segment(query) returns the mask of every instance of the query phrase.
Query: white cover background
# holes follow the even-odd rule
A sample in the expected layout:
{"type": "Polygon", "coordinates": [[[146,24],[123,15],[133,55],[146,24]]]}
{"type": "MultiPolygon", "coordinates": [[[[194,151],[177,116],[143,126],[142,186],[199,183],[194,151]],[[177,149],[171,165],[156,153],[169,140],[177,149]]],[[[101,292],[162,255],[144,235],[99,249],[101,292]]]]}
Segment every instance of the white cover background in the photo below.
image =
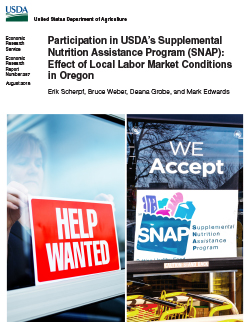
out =
{"type": "MultiPolygon", "coordinates": [[[[60,1],[50,1],[46,0],[39,2],[28,0],[21,0],[15,3],[11,0],[5,0],[1,8],[1,50],[1,82],[8,106],[8,113],[23,113],[27,110],[32,113],[175,113],[241,113],[245,104],[246,93],[248,88],[246,79],[247,57],[246,44],[247,40],[248,21],[245,8],[247,2],[243,1],[237,4],[232,1],[222,1],[211,0],[207,2],[181,0],[177,1],[135,1],[128,0],[123,3],[115,1],[99,1],[89,2],[73,0],[64,4],[60,1]],[[79,57],[48,57],[48,35],[58,37],[70,36],[87,37],[91,36],[102,37],[138,36],[193,37],[223,37],[223,43],[221,47],[225,54],[219,61],[230,61],[234,64],[232,69],[144,69],[91,69],[95,74],[95,79],[82,81],[57,79],[48,81],[48,59],[60,59],[64,61],[77,61],[86,59],[79,57]],[[186,88],[201,89],[227,89],[231,91],[230,95],[97,95],[48,95],[48,89],[76,89],[104,89],[108,88],[129,89],[182,89],[186,88]],[[25,45],[21,53],[26,57],[25,66],[20,69],[32,73],[28,80],[32,82],[32,86],[5,86],[6,81],[16,81],[15,77],[5,77],[5,38],[7,36],[26,36],[25,45]],[[33,17],[53,17],[127,17],[128,22],[35,22],[33,17]],[[29,22],[5,22],[5,9],[6,5],[27,6],[29,22]]],[[[162,45],[119,45],[85,45],[89,50],[94,47],[98,49],[118,48],[125,49],[144,49],[149,46],[155,49],[187,49],[191,46],[187,45],[172,48],[162,45]]],[[[96,61],[128,60],[143,61],[147,58],[161,60],[156,57],[146,57],[87,57],[96,61]]],[[[62,48],[77,47],[71,45],[50,46],[58,49],[62,48]]],[[[196,58],[195,60],[214,59],[208,56],[196,58]]],[[[178,57],[169,57],[169,61],[174,61],[178,57]]],[[[198,45],[207,49],[210,45],[198,45]]]]}
{"type": "MultiPolygon", "coordinates": [[[[0,67],[1,83],[1,116],[0,120],[1,138],[1,151],[4,151],[1,161],[1,177],[6,179],[6,114],[21,113],[245,113],[244,121],[247,128],[248,121],[248,0],[236,2],[230,0],[188,1],[184,0],[174,1],[165,1],[160,0],[154,3],[146,0],[128,0],[124,2],[99,0],[92,2],[74,0],[64,3],[58,0],[52,1],[45,0],[41,2],[28,0],[15,2],[11,0],[4,0],[1,7],[0,24],[1,48],[0,53],[1,63],[0,67]],[[153,36],[164,35],[172,37],[187,35],[193,37],[205,37],[223,35],[225,58],[233,62],[233,68],[229,70],[196,70],[192,69],[186,70],[141,70],[131,69],[123,73],[118,69],[111,71],[99,70],[94,81],[87,81],[83,83],[74,81],[62,81],[50,82],[47,78],[47,35],[64,36],[71,35],[86,36],[149,35],[153,36]],[[48,95],[47,88],[62,88],[79,89],[83,87],[96,89],[105,87],[134,88],[194,88],[210,87],[218,89],[227,88],[231,90],[231,95],[192,95],[166,96],[162,95],[104,96],[48,95]],[[25,47],[22,52],[26,57],[26,67],[32,74],[30,78],[33,86],[6,86],[5,67],[5,38],[7,36],[26,36],[25,47]],[[93,16],[120,16],[129,18],[127,23],[37,22],[32,21],[34,16],[93,16]],[[14,5],[27,6],[29,13],[29,23],[5,23],[5,5],[14,5]]],[[[2,223],[1,244],[6,246],[6,181],[2,179],[1,190],[1,203],[2,223]]],[[[2,307],[1,315],[3,321],[7,321],[6,308],[6,264],[1,267],[2,285],[1,299],[2,307]]],[[[246,255],[244,263],[245,272],[247,272],[249,256],[246,255]]],[[[6,247],[2,247],[2,259],[6,260],[6,247]]],[[[248,234],[244,233],[244,244],[248,244],[248,234]]],[[[244,274],[244,284],[248,284],[248,276],[244,274]]],[[[248,175],[245,170],[245,193],[248,175]]],[[[243,225],[248,226],[246,216],[243,225]]],[[[248,247],[245,247],[245,253],[248,253],[248,247]]],[[[248,310],[245,305],[245,317],[248,310]]],[[[245,214],[247,208],[245,203],[245,214]]]]}

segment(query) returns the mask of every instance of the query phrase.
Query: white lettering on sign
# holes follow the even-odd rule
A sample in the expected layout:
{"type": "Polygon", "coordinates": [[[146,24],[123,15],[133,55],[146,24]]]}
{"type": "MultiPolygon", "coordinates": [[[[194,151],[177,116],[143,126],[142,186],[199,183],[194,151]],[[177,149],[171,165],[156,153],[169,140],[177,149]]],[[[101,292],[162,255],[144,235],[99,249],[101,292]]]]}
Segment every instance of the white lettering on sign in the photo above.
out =
{"type": "Polygon", "coordinates": [[[166,242],[170,239],[171,239],[176,242],[176,241],[180,241],[182,240],[182,236],[186,236],[189,235],[189,228],[185,227],[178,227],[177,230],[177,236],[175,233],[173,228],[171,227],[166,228],[164,227],[160,227],[159,230],[159,235],[158,233],[152,226],[150,229],[146,228],[141,228],[140,231],[138,239],[141,243],[149,242],[147,241],[154,242],[155,237],[159,242],[166,242]]]}
{"type": "Polygon", "coordinates": [[[60,208],[56,208],[56,213],[57,223],[58,233],[59,239],[63,239],[63,235],[62,226],[64,226],[65,236],[66,239],[70,239],[69,227],[68,220],[67,208],[63,208],[63,219],[61,214],[61,210],[60,208]]]}
{"type": "Polygon", "coordinates": [[[149,172],[149,173],[153,173],[156,169],[157,170],[161,171],[161,173],[165,173],[165,170],[164,170],[161,162],[159,158],[156,158],[154,161],[152,166],[149,172]]]}
{"type": "Polygon", "coordinates": [[[203,154],[195,154],[195,150],[202,150],[202,148],[196,148],[195,145],[198,144],[203,144],[203,142],[193,142],[192,145],[192,155],[199,156],[203,156],[203,154]]]}
{"type": "Polygon", "coordinates": [[[182,162],[178,164],[175,162],[168,162],[165,167],[166,171],[166,172],[165,171],[161,162],[159,158],[156,158],[153,163],[149,173],[154,173],[154,171],[159,171],[164,174],[167,172],[173,174],[178,172],[182,174],[186,174],[190,172],[194,174],[199,174],[202,169],[202,173],[203,177],[207,177],[208,174],[212,174],[217,170],[218,175],[219,174],[223,174],[222,166],[225,164],[220,161],[222,160],[217,160],[216,164],[209,162],[208,163],[204,162],[201,164],[197,162],[190,163],[186,162],[182,162]]]}
{"type": "Polygon", "coordinates": [[[179,268],[185,268],[202,267],[209,267],[209,262],[182,262],[178,263],[164,263],[164,269],[179,268]]]}
{"type": "Polygon", "coordinates": [[[110,261],[109,247],[108,244],[104,239],[99,241],[73,242],[73,248],[70,242],[62,243],[46,243],[46,247],[48,258],[50,270],[52,272],[56,271],[56,262],[59,271],[77,268],[79,267],[86,267],[85,257],[87,258],[88,266],[92,266],[93,262],[91,252],[94,256],[94,265],[107,265],[110,261]]]}
{"type": "MultiPolygon", "coordinates": [[[[186,162],[182,162],[178,164],[172,161],[168,162],[165,167],[165,170],[159,158],[156,158],[153,163],[149,172],[150,173],[154,173],[154,171],[159,171],[163,174],[167,173],[174,174],[178,172],[182,174],[192,173],[194,174],[198,174],[202,172],[203,177],[207,177],[207,175],[213,174],[216,170],[218,174],[223,174],[224,172],[222,169],[223,163],[218,159],[216,163],[208,162],[209,163],[204,162],[201,164],[197,162],[190,163],[186,162]]],[[[204,155],[196,152],[198,150],[202,150],[202,148],[195,146],[204,144],[202,142],[188,142],[186,149],[180,141],[175,149],[172,141],[169,141],[174,157],[178,154],[179,150],[181,149],[183,155],[186,156],[192,143],[192,156],[202,156],[204,155]]]]}
{"type": "Polygon", "coordinates": [[[58,238],[60,239],[64,239],[64,237],[63,230],[65,233],[65,239],[91,238],[93,238],[93,229],[97,224],[97,215],[95,210],[91,209],[87,209],[86,211],[87,215],[88,233],[85,233],[83,221],[82,210],[80,209],[71,209],[63,208],[63,216],[62,216],[60,208],[56,208],[56,213],[58,233],[58,238]],[[79,228],[80,234],[76,234],[75,231],[75,226],[79,224],[79,228]],[[78,214],[78,218],[74,218],[74,214],[78,214]]]}
{"type": "Polygon", "coordinates": [[[87,209],[88,226],[89,230],[89,234],[90,238],[93,238],[93,229],[91,229],[97,225],[97,216],[96,211],[91,209],[87,209]]]}
{"type": "MultiPolygon", "coordinates": [[[[110,260],[109,246],[106,240],[98,240],[92,241],[88,240],[88,241],[69,242],[51,243],[46,243],[46,247],[50,271],[55,272],[57,267],[59,271],[78,268],[79,267],[86,267],[86,258],[88,267],[108,264],[110,260]]],[[[98,223],[97,214],[95,210],[91,209],[86,209],[87,225],[84,225],[82,209],[63,208],[55,208],[58,233],[58,239],[85,239],[94,238],[94,227],[96,227],[98,223]],[[76,229],[77,225],[79,233],[76,233],[76,229]],[[88,228],[88,231],[85,229],[88,228]]]]}
{"type": "MultiPolygon", "coordinates": [[[[185,151],[184,152],[184,148],[182,142],[179,142],[178,146],[177,146],[176,150],[174,149],[172,141],[170,141],[171,148],[174,155],[177,155],[179,148],[181,147],[182,152],[184,156],[186,156],[188,151],[191,144],[191,142],[189,142],[187,147],[185,151]]],[[[192,155],[197,156],[203,156],[203,154],[195,154],[195,150],[202,150],[202,148],[196,148],[195,145],[198,144],[203,144],[203,142],[192,142],[192,155]]]]}
{"type": "Polygon", "coordinates": [[[77,235],[75,232],[75,227],[73,227],[79,223],[80,222],[76,219],[73,218],[74,214],[78,214],[77,209],[69,209],[69,218],[70,228],[71,234],[71,238],[78,238],[80,237],[78,233],[77,235]]]}
{"type": "Polygon", "coordinates": [[[191,144],[191,143],[190,141],[185,151],[184,152],[184,148],[181,141],[178,145],[175,151],[173,145],[172,141],[170,141],[171,148],[174,155],[178,155],[177,154],[180,146],[182,151],[182,152],[185,157],[187,153],[191,144]]]}

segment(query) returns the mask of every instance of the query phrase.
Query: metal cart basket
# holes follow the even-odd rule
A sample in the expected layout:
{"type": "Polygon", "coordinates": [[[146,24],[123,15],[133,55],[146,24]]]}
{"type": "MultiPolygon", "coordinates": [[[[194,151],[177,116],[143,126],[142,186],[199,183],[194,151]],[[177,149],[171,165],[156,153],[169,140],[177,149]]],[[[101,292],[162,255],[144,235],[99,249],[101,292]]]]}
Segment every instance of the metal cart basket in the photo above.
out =
{"type": "Polygon", "coordinates": [[[127,301],[131,301],[135,300],[140,299],[144,300],[144,304],[134,305],[130,305],[127,308],[127,322],[144,321],[158,321],[180,319],[196,318],[196,310],[193,304],[193,299],[204,301],[210,303],[217,305],[210,310],[209,316],[213,316],[216,312],[224,310],[228,310],[232,309],[233,305],[228,301],[224,301],[210,297],[211,296],[198,295],[190,293],[182,292],[166,293],[166,291],[162,291],[160,299],[157,299],[149,296],[143,295],[133,295],[127,296],[127,301]],[[184,296],[187,297],[187,302],[183,303],[179,302],[176,298],[180,296],[184,296]]]}

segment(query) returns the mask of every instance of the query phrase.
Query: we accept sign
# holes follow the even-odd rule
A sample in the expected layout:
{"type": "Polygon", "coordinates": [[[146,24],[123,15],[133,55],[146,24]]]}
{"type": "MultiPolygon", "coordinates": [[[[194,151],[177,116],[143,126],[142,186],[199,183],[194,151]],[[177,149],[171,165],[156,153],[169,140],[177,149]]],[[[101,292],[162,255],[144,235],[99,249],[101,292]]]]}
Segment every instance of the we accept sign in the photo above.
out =
{"type": "Polygon", "coordinates": [[[32,228],[33,248],[36,284],[43,282],[53,281],[65,278],[68,278],[111,271],[120,269],[118,248],[112,204],[108,203],[93,201],[80,201],[53,199],[34,198],[30,198],[30,207],[32,228]]]}
{"type": "Polygon", "coordinates": [[[135,246],[134,260],[181,259],[228,257],[233,257],[237,256],[236,250],[237,214],[238,193],[237,190],[137,190],[137,196],[135,246]]]}
{"type": "MultiPolygon", "coordinates": [[[[209,258],[236,256],[237,211],[238,205],[238,190],[168,190],[137,190],[135,246],[134,259],[139,260],[209,258]]],[[[204,157],[203,142],[189,142],[184,146],[181,141],[175,146],[169,141],[169,146],[172,152],[172,159],[163,164],[159,158],[155,157],[148,174],[157,174],[157,176],[162,176],[166,174],[176,176],[176,182],[184,183],[184,176],[187,176],[188,180],[196,176],[209,180],[210,186],[215,187],[212,183],[212,178],[220,179],[219,177],[224,175],[225,165],[221,159],[211,161],[204,157]]]]}

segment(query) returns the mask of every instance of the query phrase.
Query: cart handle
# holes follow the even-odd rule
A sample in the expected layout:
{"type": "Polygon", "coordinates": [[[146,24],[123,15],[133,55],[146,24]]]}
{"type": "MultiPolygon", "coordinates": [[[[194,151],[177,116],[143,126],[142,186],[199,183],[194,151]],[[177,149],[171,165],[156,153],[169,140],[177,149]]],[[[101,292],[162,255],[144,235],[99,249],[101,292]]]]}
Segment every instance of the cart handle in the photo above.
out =
{"type": "Polygon", "coordinates": [[[230,310],[232,308],[232,304],[229,303],[229,304],[221,306],[215,307],[212,309],[211,310],[209,314],[209,317],[213,316],[214,313],[222,310],[230,310]]]}
{"type": "Polygon", "coordinates": [[[186,293],[187,296],[191,296],[193,298],[199,299],[204,301],[213,303],[221,305],[227,304],[227,303],[220,300],[215,299],[210,297],[206,297],[201,295],[197,295],[190,293],[186,293]]]}
{"type": "Polygon", "coordinates": [[[143,297],[143,295],[139,294],[137,295],[128,295],[127,297],[127,301],[131,301],[135,299],[142,299],[143,297]]]}
{"type": "Polygon", "coordinates": [[[143,298],[152,302],[154,302],[160,304],[166,305],[170,307],[173,307],[174,308],[178,306],[178,304],[173,303],[166,301],[161,300],[152,298],[152,297],[147,296],[143,296],[143,298]]]}
{"type": "Polygon", "coordinates": [[[127,280],[127,283],[131,283],[132,286],[132,284],[145,285],[149,285],[150,287],[150,284],[147,284],[143,282],[135,281],[131,280],[127,280]]]}

